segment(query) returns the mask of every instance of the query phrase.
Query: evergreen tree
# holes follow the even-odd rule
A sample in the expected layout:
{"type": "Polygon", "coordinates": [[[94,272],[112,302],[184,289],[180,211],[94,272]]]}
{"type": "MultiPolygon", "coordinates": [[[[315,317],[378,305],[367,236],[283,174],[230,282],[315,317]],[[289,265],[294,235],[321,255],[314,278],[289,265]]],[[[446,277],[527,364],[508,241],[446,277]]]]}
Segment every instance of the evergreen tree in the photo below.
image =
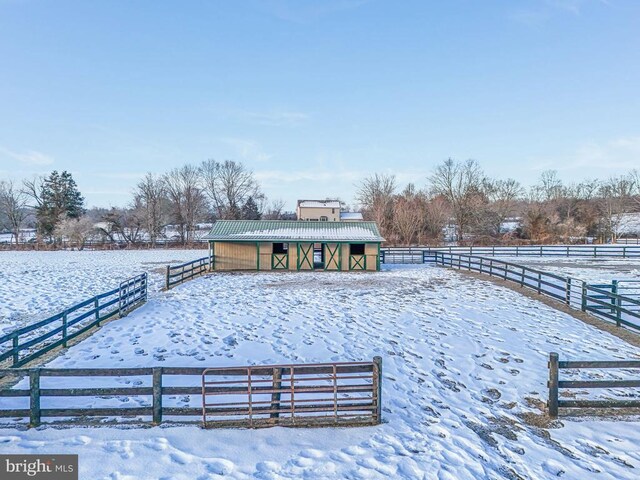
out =
{"type": "Polygon", "coordinates": [[[246,201],[242,208],[242,218],[246,220],[261,220],[261,215],[258,206],[252,196],[249,196],[246,201]]]}
{"type": "Polygon", "coordinates": [[[70,173],[66,171],[60,173],[53,171],[44,181],[41,188],[40,197],[40,204],[36,210],[36,215],[40,228],[41,232],[47,235],[51,235],[59,221],[63,218],[72,218],[76,219],[80,217],[85,213],[84,204],[84,199],[80,193],[77,186],[70,173]]]}

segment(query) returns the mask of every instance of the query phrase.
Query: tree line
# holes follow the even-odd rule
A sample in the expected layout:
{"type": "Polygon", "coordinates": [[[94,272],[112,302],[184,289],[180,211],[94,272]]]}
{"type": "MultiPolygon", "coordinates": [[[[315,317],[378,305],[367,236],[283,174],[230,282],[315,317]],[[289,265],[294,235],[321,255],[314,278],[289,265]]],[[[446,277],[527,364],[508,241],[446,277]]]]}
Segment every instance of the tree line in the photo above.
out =
{"type": "Polygon", "coordinates": [[[176,230],[179,243],[186,244],[193,242],[198,223],[212,222],[216,219],[272,219],[291,218],[291,213],[284,212],[284,202],[280,200],[268,201],[253,173],[241,163],[229,160],[222,162],[207,160],[198,165],[187,164],[163,174],[147,173],[135,186],[130,204],[124,207],[86,209],[84,200],[71,173],[54,171],[49,175],[19,182],[4,180],[0,181],[0,225],[13,234],[13,238],[18,244],[21,230],[27,225],[35,226],[38,241],[53,243],[60,242],[63,238],[81,247],[89,237],[98,233],[110,242],[119,239],[132,244],[144,241],[154,246],[163,235],[165,228],[170,225],[176,230]]]}
{"type": "MultiPolygon", "coordinates": [[[[615,241],[626,214],[640,212],[640,172],[636,170],[606,179],[591,179],[565,184],[554,170],[544,171],[533,186],[526,188],[513,179],[494,179],[486,175],[477,160],[458,161],[449,159],[436,166],[420,188],[413,183],[401,186],[393,175],[376,173],[364,179],[357,187],[356,199],[366,219],[376,221],[388,243],[401,245],[441,243],[446,240],[454,240],[462,244],[583,242],[586,237],[607,241],[615,241]]],[[[252,171],[239,162],[207,160],[198,165],[187,164],[162,174],[147,173],[135,186],[130,203],[126,207],[86,209],[84,199],[70,173],[53,171],[50,175],[20,182],[0,180],[0,228],[12,232],[16,244],[24,227],[35,227],[38,241],[55,243],[65,239],[78,246],[97,233],[108,241],[120,240],[132,244],[144,242],[153,245],[165,237],[167,226],[171,226],[177,241],[185,245],[193,242],[199,223],[209,223],[219,219],[295,219],[295,214],[284,211],[284,201],[268,201],[252,171]]]]}
{"type": "Polygon", "coordinates": [[[627,214],[640,212],[640,172],[636,170],[602,180],[591,179],[565,184],[554,170],[544,171],[533,186],[526,188],[513,179],[494,179],[487,176],[478,162],[473,160],[459,161],[448,159],[435,167],[421,189],[411,182],[402,188],[392,174],[373,174],[359,184],[356,197],[362,208],[365,218],[377,222],[385,239],[390,243],[400,245],[423,244],[438,244],[445,240],[454,240],[461,244],[528,243],[567,243],[584,242],[587,236],[603,242],[615,241],[627,214]]]}

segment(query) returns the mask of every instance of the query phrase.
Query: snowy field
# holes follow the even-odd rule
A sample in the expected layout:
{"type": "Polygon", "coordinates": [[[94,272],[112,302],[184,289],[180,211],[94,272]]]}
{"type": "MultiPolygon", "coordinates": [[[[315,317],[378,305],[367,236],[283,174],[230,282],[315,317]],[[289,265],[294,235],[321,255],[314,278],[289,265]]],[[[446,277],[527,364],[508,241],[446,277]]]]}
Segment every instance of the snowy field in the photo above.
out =
{"type": "MultiPolygon", "coordinates": [[[[46,426],[30,430],[0,428],[0,450],[4,453],[79,453],[81,478],[110,479],[190,479],[224,478],[387,479],[532,479],[561,478],[636,479],[640,470],[640,427],[636,419],[561,418],[547,429],[537,422],[546,398],[547,360],[549,351],[559,352],[561,359],[640,359],[640,349],[514,291],[447,269],[424,265],[387,266],[379,273],[304,272],[300,273],[218,274],[202,277],[152,297],[148,303],[125,318],[109,324],[47,365],[53,367],[216,366],[297,362],[358,361],[383,356],[383,425],[373,427],[346,429],[319,429],[203,430],[195,426],[159,427],[142,429],[69,427],[62,429],[46,426]]],[[[180,397],[173,400],[179,405],[198,405],[198,398],[180,397]]]]}
{"type": "Polygon", "coordinates": [[[495,259],[527,266],[547,272],[579,279],[592,283],[609,283],[613,280],[640,280],[640,258],[622,259],[563,257],[497,257],[495,259]]]}
{"type": "Polygon", "coordinates": [[[159,250],[100,251],[0,251],[0,335],[7,331],[45,318],[94,295],[116,288],[120,282],[132,276],[145,272],[149,274],[150,293],[158,290],[163,284],[164,267],[169,263],[176,264],[208,255],[206,250],[159,250]]]}

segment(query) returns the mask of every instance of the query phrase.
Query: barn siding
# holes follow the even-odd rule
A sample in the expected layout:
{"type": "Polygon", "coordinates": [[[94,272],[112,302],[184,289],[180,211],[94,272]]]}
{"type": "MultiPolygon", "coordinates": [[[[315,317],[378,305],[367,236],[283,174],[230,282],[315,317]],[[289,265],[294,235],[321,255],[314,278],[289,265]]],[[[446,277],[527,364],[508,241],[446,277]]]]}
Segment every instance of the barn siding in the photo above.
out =
{"type": "Polygon", "coordinates": [[[377,244],[367,243],[369,244],[365,244],[365,253],[367,257],[366,260],[366,271],[377,271],[377,262],[378,248],[377,244]]]}
{"type": "Polygon", "coordinates": [[[267,271],[272,269],[272,261],[271,257],[273,249],[273,244],[270,242],[260,242],[260,270],[263,271],[263,270],[267,271]]]}
{"type": "Polygon", "coordinates": [[[215,270],[256,270],[257,266],[257,250],[255,242],[240,243],[228,242],[215,242],[215,270]]]}

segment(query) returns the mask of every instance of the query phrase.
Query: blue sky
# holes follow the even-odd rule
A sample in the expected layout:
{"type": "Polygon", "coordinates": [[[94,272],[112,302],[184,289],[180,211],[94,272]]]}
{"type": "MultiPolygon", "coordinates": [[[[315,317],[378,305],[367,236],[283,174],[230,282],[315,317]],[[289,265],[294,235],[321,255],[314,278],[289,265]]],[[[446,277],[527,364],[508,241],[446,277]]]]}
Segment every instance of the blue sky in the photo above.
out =
{"type": "Polygon", "coordinates": [[[558,169],[565,180],[608,176],[640,165],[640,2],[636,0],[509,0],[385,1],[381,0],[135,1],[0,0],[0,178],[23,178],[55,169],[72,171],[89,205],[120,206],[128,202],[137,179],[147,171],[163,172],[185,163],[198,163],[207,158],[240,160],[255,171],[269,197],[284,199],[292,210],[296,198],[337,196],[351,203],[357,182],[373,171],[395,173],[402,184],[411,181],[423,187],[432,168],[447,157],[477,159],[490,175],[515,178],[528,186],[545,169],[558,169]]]}

